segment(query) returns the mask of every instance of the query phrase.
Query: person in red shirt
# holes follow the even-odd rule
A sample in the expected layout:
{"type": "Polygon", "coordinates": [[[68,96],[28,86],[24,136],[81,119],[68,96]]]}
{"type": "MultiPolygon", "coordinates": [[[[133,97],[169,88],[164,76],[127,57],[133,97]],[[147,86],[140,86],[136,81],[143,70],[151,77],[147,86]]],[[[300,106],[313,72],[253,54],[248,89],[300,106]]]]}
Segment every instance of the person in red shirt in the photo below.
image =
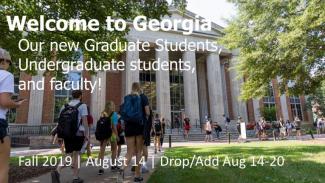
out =
{"type": "Polygon", "coordinates": [[[187,116],[184,120],[184,135],[185,139],[188,139],[188,135],[191,127],[190,124],[190,120],[187,116]]]}
{"type": "MultiPolygon", "coordinates": [[[[88,124],[88,128],[91,129],[93,125],[93,117],[90,113],[90,110],[88,106],[87,105],[88,114],[87,118],[88,124]]],[[[88,143],[86,148],[87,150],[87,156],[90,157],[91,157],[91,136],[89,132],[88,143]]]]}

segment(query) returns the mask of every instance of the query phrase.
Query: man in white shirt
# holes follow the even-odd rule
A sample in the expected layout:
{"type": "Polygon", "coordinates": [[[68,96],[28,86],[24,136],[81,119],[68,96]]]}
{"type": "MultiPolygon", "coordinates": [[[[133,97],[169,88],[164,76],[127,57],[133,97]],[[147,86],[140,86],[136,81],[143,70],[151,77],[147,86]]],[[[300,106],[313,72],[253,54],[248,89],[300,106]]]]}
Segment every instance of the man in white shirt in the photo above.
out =
{"type": "Polygon", "coordinates": [[[15,101],[10,98],[14,92],[14,77],[11,73],[7,71],[12,64],[10,54],[5,50],[0,48],[0,163],[0,183],[7,183],[8,181],[9,162],[10,156],[10,139],[7,133],[8,123],[6,119],[6,115],[9,109],[18,107],[26,100],[15,101]]]}
{"type": "MultiPolygon", "coordinates": [[[[82,103],[81,104],[82,95],[82,91],[78,90],[74,90],[73,92],[72,90],[72,98],[73,98],[68,104],[69,106],[73,106],[78,107],[78,123],[79,128],[78,128],[77,132],[73,138],[68,138],[64,139],[64,143],[66,151],[66,154],[71,154],[72,159],[73,175],[73,183],[82,183],[83,181],[79,176],[79,171],[80,159],[79,155],[83,145],[87,143],[89,135],[89,131],[87,119],[88,114],[87,105],[82,103]]],[[[52,182],[55,183],[59,183],[60,181],[60,173],[62,169],[62,166],[58,166],[57,170],[51,172],[52,182]]],[[[65,106],[63,106],[60,113],[64,110],[65,106]]]]}

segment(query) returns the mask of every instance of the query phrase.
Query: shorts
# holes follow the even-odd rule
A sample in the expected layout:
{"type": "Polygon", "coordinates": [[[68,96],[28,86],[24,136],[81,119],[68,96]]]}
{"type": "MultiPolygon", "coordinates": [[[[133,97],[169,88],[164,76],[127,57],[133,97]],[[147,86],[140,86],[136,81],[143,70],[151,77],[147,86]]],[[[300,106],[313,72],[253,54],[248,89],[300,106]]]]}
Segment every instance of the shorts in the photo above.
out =
{"type": "Polygon", "coordinates": [[[119,136],[119,142],[118,140],[117,145],[124,145],[125,143],[125,137],[123,136],[119,136]]]}
{"type": "Polygon", "coordinates": [[[297,127],[296,130],[301,130],[301,128],[299,127],[297,127]]]}
{"type": "Polygon", "coordinates": [[[64,139],[64,141],[65,149],[67,154],[70,153],[74,152],[75,151],[80,151],[84,143],[84,141],[85,137],[81,136],[77,136],[72,139],[64,139]]]}
{"type": "Polygon", "coordinates": [[[8,125],[8,124],[6,120],[2,119],[0,119],[0,143],[3,143],[3,139],[7,136],[8,136],[8,131],[7,133],[8,125]]]}
{"type": "Polygon", "coordinates": [[[144,131],[144,125],[138,124],[140,123],[129,122],[125,122],[125,137],[129,137],[143,135],[144,131]]]}
{"type": "Polygon", "coordinates": [[[206,131],[206,135],[211,135],[211,131],[206,131]]]}

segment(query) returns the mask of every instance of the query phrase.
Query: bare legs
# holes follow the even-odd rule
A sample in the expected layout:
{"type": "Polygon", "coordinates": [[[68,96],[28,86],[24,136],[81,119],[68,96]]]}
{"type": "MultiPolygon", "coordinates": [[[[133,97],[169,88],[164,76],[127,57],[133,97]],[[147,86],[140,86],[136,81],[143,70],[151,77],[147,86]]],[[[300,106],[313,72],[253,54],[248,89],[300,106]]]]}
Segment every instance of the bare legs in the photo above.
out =
{"type": "Polygon", "coordinates": [[[132,158],[133,154],[137,155],[136,156],[136,161],[135,166],[136,164],[135,173],[135,177],[140,177],[140,168],[139,163],[142,156],[143,146],[144,143],[143,136],[141,135],[138,136],[126,137],[127,151],[125,165],[124,169],[128,166],[132,158]]]}
{"type": "Polygon", "coordinates": [[[0,182],[3,183],[8,183],[9,166],[10,152],[10,146],[11,142],[9,137],[7,136],[3,139],[4,141],[4,143],[2,143],[0,142],[0,176],[0,182]]]}

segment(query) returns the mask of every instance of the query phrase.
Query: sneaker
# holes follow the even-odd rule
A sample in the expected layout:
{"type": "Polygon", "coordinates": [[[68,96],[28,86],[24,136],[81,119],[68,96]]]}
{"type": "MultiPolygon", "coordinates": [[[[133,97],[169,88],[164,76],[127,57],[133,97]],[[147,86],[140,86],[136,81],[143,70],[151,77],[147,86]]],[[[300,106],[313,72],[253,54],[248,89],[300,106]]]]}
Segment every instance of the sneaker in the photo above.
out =
{"type": "Polygon", "coordinates": [[[60,175],[57,170],[53,170],[55,171],[51,171],[51,173],[52,183],[60,183],[60,175]]]}
{"type": "Polygon", "coordinates": [[[72,183],[83,183],[84,181],[80,178],[76,179],[73,179],[72,183]]]}
{"type": "Polygon", "coordinates": [[[98,175],[100,175],[104,174],[104,170],[102,169],[101,168],[98,172],[98,175]]]}
{"type": "Polygon", "coordinates": [[[141,172],[144,173],[148,173],[149,171],[147,167],[143,166],[141,168],[141,172]]]}
{"type": "Polygon", "coordinates": [[[119,171],[121,169],[117,166],[112,166],[111,169],[111,171],[119,171]]]}
{"type": "Polygon", "coordinates": [[[134,182],[142,182],[143,180],[143,178],[141,177],[135,177],[134,180],[134,182]]]}

